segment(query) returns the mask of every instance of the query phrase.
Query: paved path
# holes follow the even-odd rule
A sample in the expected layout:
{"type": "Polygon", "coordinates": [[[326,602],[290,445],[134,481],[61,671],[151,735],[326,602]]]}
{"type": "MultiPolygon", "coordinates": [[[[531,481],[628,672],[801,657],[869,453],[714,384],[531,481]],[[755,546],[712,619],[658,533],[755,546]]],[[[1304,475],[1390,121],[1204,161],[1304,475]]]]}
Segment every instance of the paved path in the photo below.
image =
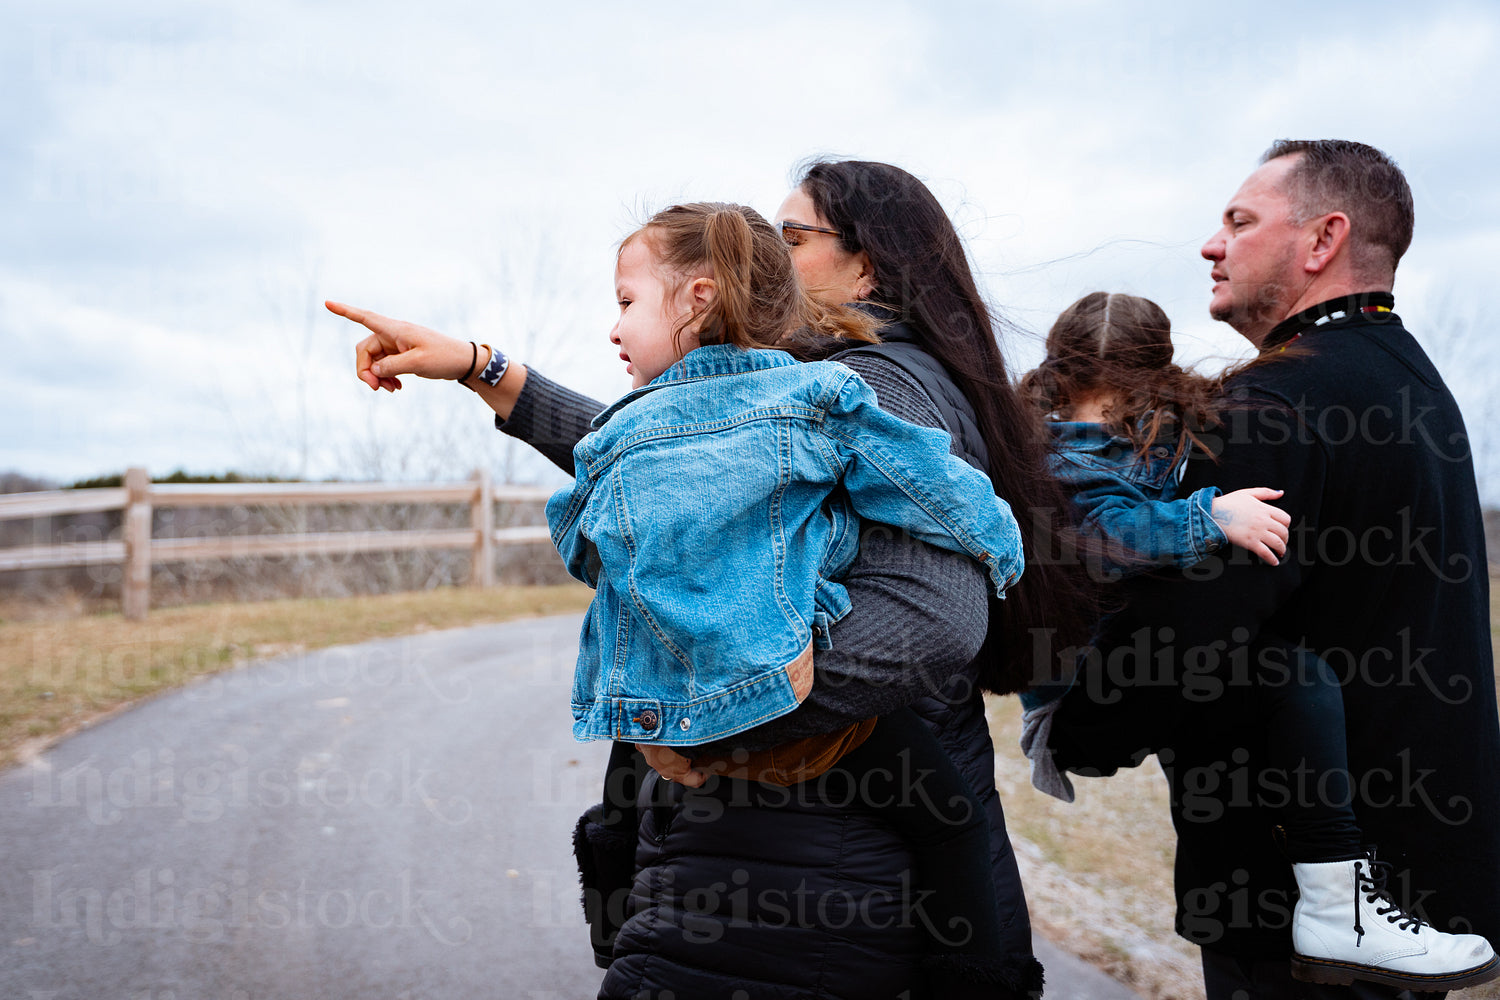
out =
{"type": "MultiPolygon", "coordinates": [[[[0,775],[0,997],[30,1000],[342,1000],[513,999],[582,1000],[593,996],[601,975],[589,958],[569,842],[576,815],[597,793],[606,747],[571,742],[567,700],[579,618],[565,616],[368,643],[257,664],[193,684],[77,734],[38,759],[0,775]]],[[[1134,995],[1076,960],[1046,948],[1050,1000],[1127,1000],[1134,995]]]]}

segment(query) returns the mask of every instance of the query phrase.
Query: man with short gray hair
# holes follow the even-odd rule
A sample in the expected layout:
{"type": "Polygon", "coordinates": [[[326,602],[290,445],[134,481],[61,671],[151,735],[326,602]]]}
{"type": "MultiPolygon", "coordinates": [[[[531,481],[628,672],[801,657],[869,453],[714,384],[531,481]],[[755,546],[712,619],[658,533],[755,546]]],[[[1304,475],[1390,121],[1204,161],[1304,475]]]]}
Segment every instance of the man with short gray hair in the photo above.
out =
{"type": "Polygon", "coordinates": [[[1107,624],[1097,659],[1057,713],[1052,742],[1060,766],[1106,774],[1155,750],[1172,787],[1179,933],[1202,946],[1208,999],[1438,996],[1500,975],[1493,951],[1475,936],[1500,939],[1500,785],[1489,771],[1500,755],[1483,527],[1467,433],[1444,381],[1393,310],[1394,272],[1412,237],[1413,202],[1404,175],[1386,155],[1359,142],[1277,141],[1226,206],[1221,227],[1202,248],[1214,281],[1210,311],[1256,346],[1260,356],[1229,382],[1229,401],[1214,460],[1190,461],[1181,489],[1273,487],[1293,519],[1288,552],[1274,568],[1229,547],[1192,571],[1162,571],[1129,583],[1129,607],[1107,624]],[[1346,743],[1348,770],[1336,776],[1272,763],[1279,748],[1257,714],[1257,701],[1273,695],[1276,675],[1299,656],[1326,664],[1342,687],[1345,732],[1324,734],[1333,750],[1346,743]],[[1313,855],[1282,854],[1270,832],[1289,810],[1349,808],[1364,844],[1330,843],[1313,855]]]}

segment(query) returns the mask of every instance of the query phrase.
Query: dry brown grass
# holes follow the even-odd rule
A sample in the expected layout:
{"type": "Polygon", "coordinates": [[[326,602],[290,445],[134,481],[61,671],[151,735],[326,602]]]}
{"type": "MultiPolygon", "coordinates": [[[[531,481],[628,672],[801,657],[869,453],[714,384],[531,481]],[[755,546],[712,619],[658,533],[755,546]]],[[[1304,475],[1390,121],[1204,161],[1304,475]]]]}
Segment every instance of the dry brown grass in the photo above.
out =
{"type": "Polygon", "coordinates": [[[1173,931],[1172,855],[1175,839],[1168,809],[1168,787],[1153,758],[1140,768],[1124,770],[1110,779],[1074,779],[1077,801],[1068,805],[1031,787],[1028,763],[1016,747],[1020,732],[1020,706],[1015,699],[993,699],[989,715],[997,753],[997,779],[1036,930],[1057,945],[1085,959],[1146,997],[1176,1000],[1202,999],[1197,950],[1173,931]]]}
{"type": "Polygon", "coordinates": [[[129,622],[118,614],[68,615],[63,607],[38,620],[0,623],[0,768],[75,728],[136,700],[254,658],[405,634],[578,610],[586,607],[593,593],[579,583],[554,586],[452,588],[341,599],[289,600],[179,607],[153,611],[145,622],[129,622]]]}
{"type": "MultiPolygon", "coordinates": [[[[1139,768],[1123,770],[1109,779],[1074,779],[1077,801],[1069,805],[1037,791],[1030,785],[1029,766],[1017,747],[1020,731],[1020,707],[1014,699],[992,699],[989,716],[997,752],[997,781],[1037,930],[1059,946],[1086,959],[1150,1000],[1203,1000],[1198,950],[1174,933],[1173,856],[1175,837],[1168,811],[1168,788],[1154,757],[1139,768]]],[[[1500,578],[1491,578],[1491,635],[1500,662],[1500,578]]],[[[1499,982],[1449,994],[1457,1000],[1500,1000],[1499,982]]]]}

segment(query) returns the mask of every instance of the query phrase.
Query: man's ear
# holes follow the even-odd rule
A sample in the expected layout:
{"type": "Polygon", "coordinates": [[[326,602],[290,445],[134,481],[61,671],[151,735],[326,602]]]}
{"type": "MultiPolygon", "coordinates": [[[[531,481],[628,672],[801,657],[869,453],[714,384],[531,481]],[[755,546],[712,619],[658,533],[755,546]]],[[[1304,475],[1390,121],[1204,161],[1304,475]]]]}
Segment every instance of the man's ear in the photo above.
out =
{"type": "Polygon", "coordinates": [[[1304,270],[1310,274],[1322,273],[1346,249],[1350,238],[1350,220],[1344,212],[1332,212],[1309,223],[1308,236],[1311,242],[1304,263],[1304,270]]]}
{"type": "Polygon", "coordinates": [[[857,301],[868,298],[876,289],[873,265],[866,251],[862,250],[854,256],[854,263],[857,269],[854,285],[854,296],[857,301]]]}

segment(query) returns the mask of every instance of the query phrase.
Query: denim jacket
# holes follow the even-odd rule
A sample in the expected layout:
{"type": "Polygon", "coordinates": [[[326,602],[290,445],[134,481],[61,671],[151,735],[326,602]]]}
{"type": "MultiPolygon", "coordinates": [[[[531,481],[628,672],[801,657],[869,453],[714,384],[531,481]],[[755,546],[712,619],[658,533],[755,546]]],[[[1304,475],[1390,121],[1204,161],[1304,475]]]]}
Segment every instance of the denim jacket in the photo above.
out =
{"type": "Polygon", "coordinates": [[[1055,442],[1051,471],[1070,489],[1082,532],[1104,542],[1103,568],[1116,578],[1166,566],[1186,567],[1195,564],[1228,542],[1227,536],[1211,516],[1212,501],[1221,491],[1211,487],[1200,489],[1187,498],[1173,499],[1186,464],[1172,462],[1176,446],[1159,441],[1139,460],[1128,438],[1113,436],[1098,423],[1056,421],[1049,424],[1055,442]]]}
{"type": "Polygon", "coordinates": [[[650,384],[633,391],[602,412],[574,451],[576,480],[553,496],[546,507],[553,539],[570,573],[597,590],[582,629],[572,699],[575,738],[693,746],[731,735],[792,710],[812,686],[812,643],[828,648],[828,625],[848,613],[848,594],[838,580],[856,554],[860,516],[907,531],[923,541],[972,555],[986,566],[997,594],[1015,582],[1023,568],[1019,530],[1007,504],[995,496],[989,478],[949,453],[949,435],[902,421],[879,409],[874,393],[850,368],[836,362],[799,363],[784,353],[711,345],[693,351],[650,384]]]}

